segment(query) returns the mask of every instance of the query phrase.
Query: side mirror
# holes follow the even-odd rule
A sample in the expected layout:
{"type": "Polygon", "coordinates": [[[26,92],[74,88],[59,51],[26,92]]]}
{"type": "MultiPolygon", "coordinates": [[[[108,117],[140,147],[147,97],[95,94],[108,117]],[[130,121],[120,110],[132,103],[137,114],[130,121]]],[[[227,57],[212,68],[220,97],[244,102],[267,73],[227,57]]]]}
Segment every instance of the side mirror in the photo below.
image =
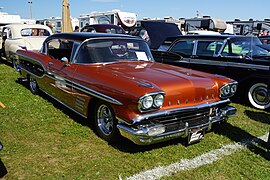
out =
{"type": "Polygon", "coordinates": [[[64,65],[69,66],[69,64],[70,66],[69,61],[67,57],[63,57],[62,59],[61,57],[61,61],[64,65]]]}

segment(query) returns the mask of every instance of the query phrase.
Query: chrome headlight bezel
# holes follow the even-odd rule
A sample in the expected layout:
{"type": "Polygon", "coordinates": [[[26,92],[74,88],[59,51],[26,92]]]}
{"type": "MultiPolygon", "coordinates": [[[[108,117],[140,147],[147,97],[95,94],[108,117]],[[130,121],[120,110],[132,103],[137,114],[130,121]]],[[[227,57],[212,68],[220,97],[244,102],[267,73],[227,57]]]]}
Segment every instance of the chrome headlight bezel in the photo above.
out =
{"type": "Polygon", "coordinates": [[[231,82],[227,84],[225,84],[219,88],[219,95],[221,99],[222,97],[222,99],[231,97],[236,93],[237,89],[237,87],[238,83],[235,81],[233,82],[231,82]]]}
{"type": "Polygon", "coordinates": [[[164,98],[165,94],[164,92],[154,92],[156,93],[152,93],[146,94],[143,96],[139,98],[138,103],[138,108],[140,112],[144,112],[154,110],[160,109],[162,106],[164,102],[164,98]]]}

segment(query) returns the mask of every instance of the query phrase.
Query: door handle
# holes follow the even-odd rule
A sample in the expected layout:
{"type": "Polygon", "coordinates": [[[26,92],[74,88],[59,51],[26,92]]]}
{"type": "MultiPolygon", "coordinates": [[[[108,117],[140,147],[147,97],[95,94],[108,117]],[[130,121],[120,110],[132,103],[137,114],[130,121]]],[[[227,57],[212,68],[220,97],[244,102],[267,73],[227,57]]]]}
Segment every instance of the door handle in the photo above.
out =
{"type": "Polygon", "coordinates": [[[49,62],[48,65],[51,66],[53,65],[53,62],[49,62]]]}

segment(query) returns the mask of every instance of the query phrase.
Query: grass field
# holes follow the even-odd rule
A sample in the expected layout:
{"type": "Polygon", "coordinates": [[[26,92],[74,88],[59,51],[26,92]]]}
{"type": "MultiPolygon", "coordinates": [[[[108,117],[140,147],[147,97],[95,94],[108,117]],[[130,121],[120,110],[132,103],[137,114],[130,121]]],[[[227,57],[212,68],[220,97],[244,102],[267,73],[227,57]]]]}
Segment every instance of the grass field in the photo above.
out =
{"type": "MultiPolygon", "coordinates": [[[[125,139],[121,139],[118,144],[108,144],[97,136],[93,130],[91,122],[77,116],[49,98],[45,95],[36,95],[31,94],[26,84],[17,80],[19,74],[6,64],[0,64],[0,100],[7,108],[0,107],[0,140],[5,147],[0,153],[0,174],[5,174],[3,179],[107,179],[124,179],[146,170],[152,169],[159,166],[167,166],[185,159],[191,159],[223,146],[265,135],[269,131],[270,125],[270,113],[258,110],[238,104],[232,104],[237,108],[238,112],[236,116],[232,117],[227,123],[215,126],[214,129],[206,134],[204,139],[198,143],[186,147],[183,144],[183,139],[178,139],[167,142],[149,146],[138,146],[125,139]],[[7,173],[4,173],[6,168],[7,173]]],[[[210,164],[193,169],[179,172],[164,177],[161,179],[270,179],[270,162],[267,158],[266,142],[262,141],[255,145],[246,147],[220,159],[210,164]]]]}

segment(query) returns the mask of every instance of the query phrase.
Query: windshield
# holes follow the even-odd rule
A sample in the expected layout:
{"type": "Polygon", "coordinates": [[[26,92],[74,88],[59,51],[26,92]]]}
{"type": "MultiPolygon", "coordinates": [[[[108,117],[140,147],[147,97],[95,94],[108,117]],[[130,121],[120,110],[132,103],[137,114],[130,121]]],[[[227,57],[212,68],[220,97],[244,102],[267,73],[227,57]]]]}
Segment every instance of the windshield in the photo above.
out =
{"type": "Polygon", "coordinates": [[[99,39],[89,40],[85,41],[81,46],[75,59],[76,64],[77,63],[103,63],[123,61],[153,61],[153,58],[150,52],[150,50],[146,42],[142,40],[118,38],[112,38],[108,39],[102,38],[104,39],[99,39]]]}

